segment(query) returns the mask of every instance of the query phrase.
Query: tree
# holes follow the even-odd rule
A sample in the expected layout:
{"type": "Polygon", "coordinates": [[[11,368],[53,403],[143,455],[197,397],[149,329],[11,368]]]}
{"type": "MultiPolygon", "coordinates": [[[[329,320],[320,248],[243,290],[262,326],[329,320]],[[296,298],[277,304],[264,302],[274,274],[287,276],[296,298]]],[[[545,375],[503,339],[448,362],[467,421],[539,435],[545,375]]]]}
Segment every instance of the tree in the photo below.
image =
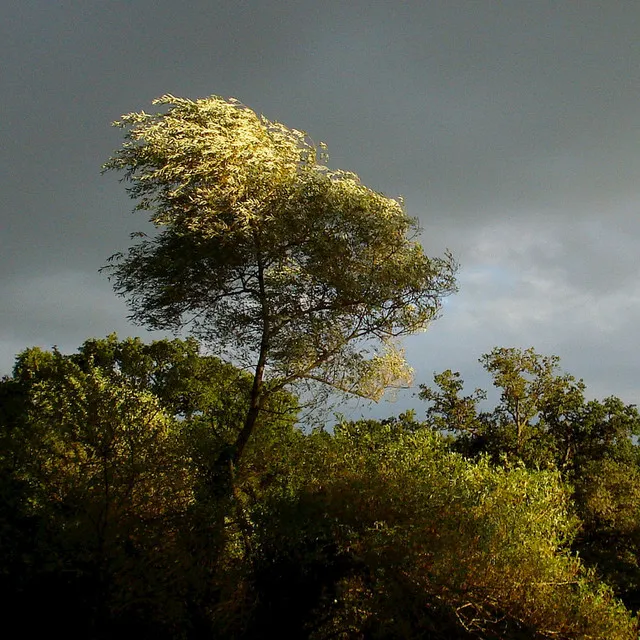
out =
{"type": "Polygon", "coordinates": [[[315,145],[304,133],[264,118],[236,101],[213,97],[194,101],[165,95],[153,103],[169,107],[162,114],[130,113],[114,124],[127,130],[124,144],[105,164],[103,169],[122,171],[137,209],[151,211],[150,220],[160,231],[152,238],[144,237],[125,254],[113,255],[109,268],[116,292],[127,299],[134,321],[155,329],[176,330],[188,327],[216,352],[251,372],[254,378],[244,425],[229,453],[232,466],[237,466],[267,398],[274,392],[299,383],[319,384],[377,400],[386,387],[406,382],[409,371],[397,341],[401,337],[424,329],[438,314],[442,298],[455,290],[455,264],[449,253],[443,258],[428,258],[416,240],[418,223],[406,215],[400,202],[365,187],[353,173],[328,169],[323,145],[315,145]]]}
{"type": "Polygon", "coordinates": [[[538,355],[534,349],[496,348],[479,359],[492,378],[494,386],[500,390],[500,401],[491,411],[479,411],[479,403],[486,399],[486,393],[477,388],[471,396],[462,396],[463,382],[458,372],[446,371],[433,377],[438,390],[421,385],[420,397],[430,403],[427,414],[433,426],[440,429],[445,428],[463,436],[462,443],[470,451],[485,451],[497,458],[504,456],[511,460],[520,460],[531,466],[566,468],[574,464],[578,447],[586,446],[580,435],[587,406],[584,396],[585,385],[582,381],[559,371],[559,357],[538,355]]]}
{"type": "Polygon", "coordinates": [[[497,348],[480,358],[500,392],[500,400],[492,410],[481,411],[479,404],[487,396],[480,389],[465,397],[460,374],[447,371],[434,375],[435,389],[422,385],[421,398],[431,403],[427,410],[428,425],[437,430],[447,430],[455,434],[454,448],[468,455],[489,454],[494,462],[523,464],[530,468],[558,469],[565,483],[572,488],[572,507],[582,523],[572,546],[589,566],[594,567],[626,605],[636,611],[640,606],[640,531],[637,487],[640,476],[640,448],[636,442],[640,431],[640,414],[635,405],[630,405],[615,397],[586,401],[584,383],[559,370],[559,357],[543,356],[530,349],[497,348]]]}
{"type": "MultiPolygon", "coordinates": [[[[583,400],[584,384],[580,381],[576,383],[572,376],[557,374],[559,360],[558,356],[543,356],[537,353],[531,348],[524,351],[512,348],[495,348],[488,354],[481,356],[480,361],[493,378],[493,385],[501,390],[500,403],[494,411],[496,421],[500,427],[510,431],[513,442],[513,452],[516,457],[522,457],[528,444],[535,435],[539,436],[545,433],[544,410],[549,404],[560,397],[564,399],[573,390],[578,392],[577,399],[580,404],[583,400]]],[[[561,421],[559,417],[565,413],[565,403],[555,402],[554,416],[558,425],[561,421]]]]}
{"type": "Polygon", "coordinates": [[[484,424],[481,413],[478,409],[479,403],[486,399],[487,393],[480,389],[476,389],[470,396],[461,396],[464,384],[459,372],[447,370],[439,374],[434,374],[434,381],[439,390],[431,389],[425,385],[421,385],[420,398],[431,403],[427,410],[427,418],[429,423],[439,431],[452,431],[458,434],[463,433],[473,436],[477,436],[482,433],[484,424]]]}
{"type": "Polygon", "coordinates": [[[485,437],[493,441],[493,448],[533,466],[551,466],[561,470],[568,477],[580,476],[582,465],[595,461],[610,458],[629,460],[631,437],[640,433],[640,417],[635,405],[628,405],[616,397],[587,401],[585,397],[586,386],[583,381],[561,370],[559,357],[538,355],[534,349],[496,348],[481,357],[480,361],[493,378],[493,383],[501,392],[500,401],[493,411],[479,414],[484,426],[485,437]]]}
{"type": "Polygon", "coordinates": [[[5,409],[0,413],[0,539],[3,591],[10,596],[9,611],[30,634],[40,624],[63,628],[70,637],[98,637],[133,611],[155,606],[170,618],[173,612],[163,597],[168,585],[175,586],[172,572],[177,526],[190,509],[194,499],[191,463],[181,450],[176,421],[164,411],[157,397],[116,370],[95,364],[92,357],[70,356],[33,348],[18,355],[13,376],[0,381],[0,395],[5,409]],[[38,617],[26,618],[23,611],[33,608],[34,600],[40,607],[38,617]]]}

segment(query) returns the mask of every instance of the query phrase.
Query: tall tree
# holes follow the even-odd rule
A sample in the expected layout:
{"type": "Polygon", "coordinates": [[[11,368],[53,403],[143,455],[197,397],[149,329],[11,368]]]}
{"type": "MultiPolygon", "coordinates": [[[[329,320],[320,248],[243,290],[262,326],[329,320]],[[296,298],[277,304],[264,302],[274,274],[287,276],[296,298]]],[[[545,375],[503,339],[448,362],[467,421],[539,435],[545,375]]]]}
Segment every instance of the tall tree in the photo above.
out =
{"type": "Polygon", "coordinates": [[[176,330],[188,327],[210,347],[254,374],[249,405],[243,426],[228,456],[233,467],[239,462],[267,397],[275,391],[301,383],[316,383],[377,400],[386,387],[406,383],[410,373],[397,339],[424,329],[438,314],[442,298],[455,290],[455,264],[449,253],[443,258],[428,258],[416,240],[418,223],[406,215],[400,202],[369,189],[353,173],[331,170],[325,165],[324,145],[315,145],[306,134],[260,116],[238,102],[213,96],[195,101],[165,95],[154,102],[168,108],[158,114],[130,113],[114,124],[126,129],[124,145],[106,163],[103,169],[122,171],[137,209],[151,211],[150,220],[160,231],[153,238],[144,237],[126,253],[113,256],[109,268],[116,292],[127,298],[133,320],[155,329],[176,330]]]}
{"type": "Polygon", "coordinates": [[[580,406],[583,401],[584,384],[569,375],[559,373],[559,358],[555,356],[544,356],[537,353],[531,348],[524,350],[513,348],[494,348],[491,352],[482,356],[480,361],[493,378],[493,383],[500,391],[500,402],[494,411],[494,421],[511,436],[513,453],[518,458],[523,457],[528,442],[535,436],[539,436],[548,431],[544,415],[554,420],[556,427],[565,423],[568,406],[567,399],[575,399],[580,406]],[[555,410],[548,411],[551,404],[555,410]]]}

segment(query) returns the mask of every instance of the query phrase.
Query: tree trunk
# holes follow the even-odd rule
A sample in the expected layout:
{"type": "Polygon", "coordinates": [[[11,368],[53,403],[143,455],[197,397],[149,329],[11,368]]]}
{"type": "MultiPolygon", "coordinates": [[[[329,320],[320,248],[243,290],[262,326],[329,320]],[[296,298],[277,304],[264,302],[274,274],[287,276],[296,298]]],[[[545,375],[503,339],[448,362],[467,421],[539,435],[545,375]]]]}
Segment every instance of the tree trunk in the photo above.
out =
{"type": "Polygon", "coordinates": [[[221,453],[216,463],[217,474],[223,485],[222,489],[227,496],[233,494],[234,474],[253,431],[265,398],[263,381],[269,345],[270,333],[270,317],[264,279],[264,266],[260,248],[260,239],[255,231],[254,238],[256,249],[257,275],[260,294],[260,302],[262,313],[262,333],[258,360],[254,374],[250,397],[249,407],[243,426],[238,435],[235,442],[221,453]]]}

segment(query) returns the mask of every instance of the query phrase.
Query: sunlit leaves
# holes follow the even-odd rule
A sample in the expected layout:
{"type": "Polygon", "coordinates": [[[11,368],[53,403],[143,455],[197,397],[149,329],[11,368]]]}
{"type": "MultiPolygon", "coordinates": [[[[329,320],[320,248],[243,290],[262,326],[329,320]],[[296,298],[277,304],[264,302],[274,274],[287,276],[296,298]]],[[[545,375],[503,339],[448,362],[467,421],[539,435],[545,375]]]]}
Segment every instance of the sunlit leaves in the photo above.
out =
{"type": "Polygon", "coordinates": [[[359,633],[376,637],[492,637],[587,637],[634,638],[634,624],[624,609],[566,549],[576,532],[577,520],[570,515],[569,495],[558,474],[516,468],[509,470],[493,467],[485,458],[475,464],[449,452],[442,437],[428,429],[407,429],[404,421],[392,420],[383,423],[368,421],[340,424],[333,435],[318,433],[310,439],[309,457],[291,480],[296,492],[268,494],[255,515],[259,555],[254,561],[269,603],[268,589],[278,589],[281,598],[307,613],[301,623],[309,637],[322,638],[359,633]],[[304,609],[311,594],[316,592],[315,609],[304,609]],[[289,592],[288,583],[297,585],[289,592]]]}
{"type": "MultiPolygon", "coordinates": [[[[15,368],[15,380],[27,388],[25,412],[20,418],[21,427],[13,432],[10,447],[21,459],[16,475],[38,488],[31,499],[35,509],[60,509],[60,514],[72,510],[78,519],[94,523],[93,535],[100,538],[123,518],[153,519],[167,512],[186,508],[191,499],[186,461],[181,464],[177,451],[173,424],[155,396],[146,388],[133,386],[124,375],[111,374],[88,360],[83,366],[72,357],[31,349],[20,355],[15,368]],[[30,450],[34,457],[24,456],[30,450]]],[[[86,529],[82,535],[92,535],[86,529]]]]}

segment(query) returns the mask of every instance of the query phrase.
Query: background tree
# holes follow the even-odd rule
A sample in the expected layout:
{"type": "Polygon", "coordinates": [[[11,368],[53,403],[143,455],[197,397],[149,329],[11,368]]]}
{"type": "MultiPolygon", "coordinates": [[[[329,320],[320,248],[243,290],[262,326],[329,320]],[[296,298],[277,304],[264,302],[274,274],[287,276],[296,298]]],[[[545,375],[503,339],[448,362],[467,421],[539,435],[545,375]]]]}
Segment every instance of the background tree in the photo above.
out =
{"type": "Polygon", "coordinates": [[[400,202],[365,187],[353,173],[329,170],[323,163],[327,156],[304,133],[259,116],[236,101],[213,97],[193,101],[166,95],[154,102],[169,107],[164,113],[125,115],[116,125],[127,129],[124,146],[104,165],[105,170],[122,170],[138,209],[151,211],[151,221],[161,231],[152,238],[143,238],[124,255],[115,255],[109,268],[116,292],[127,298],[133,320],[157,329],[190,329],[213,350],[252,372],[253,383],[244,425],[229,453],[232,463],[237,464],[254,429],[257,417],[270,393],[298,383],[322,383],[338,390],[378,399],[385,387],[406,382],[409,372],[396,339],[424,329],[439,311],[441,299],[455,289],[453,259],[429,259],[416,241],[417,222],[405,215],[400,202]]]}
{"type": "MultiPolygon", "coordinates": [[[[569,398],[574,399],[580,404],[583,400],[584,384],[571,376],[558,372],[559,357],[553,356],[542,356],[532,349],[494,348],[491,353],[483,355],[480,360],[487,372],[491,374],[494,386],[500,390],[500,402],[493,411],[493,424],[504,440],[505,450],[510,442],[512,456],[534,463],[537,453],[545,446],[552,446],[548,439],[558,440],[565,430],[559,429],[565,422],[569,398]],[[553,416],[554,424],[544,418],[553,416]],[[553,412],[545,411],[553,403],[553,412]]],[[[537,462],[544,464],[544,451],[537,462]]]]}
{"type": "Polygon", "coordinates": [[[487,416],[479,408],[481,402],[485,400],[487,396],[486,392],[480,389],[475,389],[471,395],[462,395],[464,383],[459,372],[446,369],[443,373],[434,374],[434,380],[437,390],[422,384],[419,397],[429,403],[426,413],[427,422],[429,426],[443,433],[450,432],[463,443],[463,448],[468,451],[484,446],[487,427],[487,416]]]}
{"type": "Polygon", "coordinates": [[[445,428],[462,437],[460,444],[470,452],[489,452],[496,460],[501,457],[513,461],[521,461],[531,466],[563,468],[572,463],[578,441],[579,415],[585,405],[583,382],[559,370],[559,357],[540,355],[532,349],[496,348],[481,357],[480,361],[493,380],[493,384],[500,392],[500,400],[494,408],[481,410],[480,403],[488,397],[485,391],[477,388],[471,396],[461,396],[464,384],[458,372],[447,371],[434,376],[437,390],[421,384],[420,397],[430,403],[427,412],[428,420],[438,429],[445,428]]]}

